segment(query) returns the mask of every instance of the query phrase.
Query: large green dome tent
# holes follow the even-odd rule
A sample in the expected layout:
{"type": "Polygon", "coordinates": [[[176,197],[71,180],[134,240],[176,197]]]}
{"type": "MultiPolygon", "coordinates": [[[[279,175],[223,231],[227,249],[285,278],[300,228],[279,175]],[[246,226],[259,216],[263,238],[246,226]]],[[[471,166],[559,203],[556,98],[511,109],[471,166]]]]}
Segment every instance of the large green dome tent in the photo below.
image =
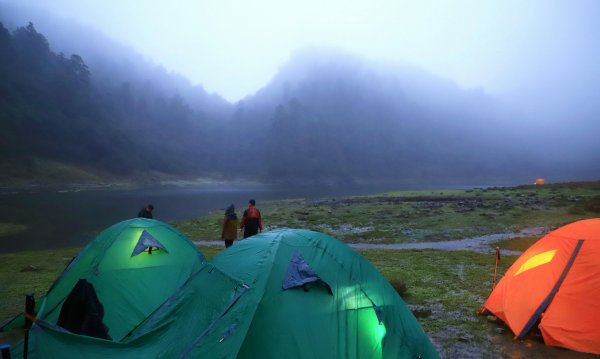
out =
{"type": "Polygon", "coordinates": [[[66,299],[80,279],[84,279],[91,283],[104,310],[103,322],[108,328],[108,333],[113,340],[118,341],[132,330],[190,278],[205,262],[204,256],[188,238],[169,225],[160,221],[142,218],[136,218],[118,223],[103,231],[78,254],[63,272],[41,300],[36,319],[50,323],[56,323],[66,299]]]}
{"type": "Polygon", "coordinates": [[[283,229],[257,235],[240,242],[216,256],[213,261],[202,266],[182,287],[130,333],[118,342],[67,333],[47,323],[38,321],[31,332],[38,350],[32,358],[212,358],[248,359],[253,358],[362,358],[366,359],[389,358],[438,358],[437,352],[406,305],[387,281],[366,259],[344,244],[326,235],[306,230],[283,229]]]}
{"type": "MultiPolygon", "coordinates": [[[[215,267],[248,286],[248,291],[223,318],[224,337],[232,336],[230,346],[237,349],[236,359],[265,358],[438,358],[437,353],[416,319],[391,285],[365,258],[343,243],[327,235],[307,230],[282,229],[257,235],[232,247],[215,258],[212,263],[215,267]]],[[[192,351],[207,354],[201,342],[192,351]]]]}

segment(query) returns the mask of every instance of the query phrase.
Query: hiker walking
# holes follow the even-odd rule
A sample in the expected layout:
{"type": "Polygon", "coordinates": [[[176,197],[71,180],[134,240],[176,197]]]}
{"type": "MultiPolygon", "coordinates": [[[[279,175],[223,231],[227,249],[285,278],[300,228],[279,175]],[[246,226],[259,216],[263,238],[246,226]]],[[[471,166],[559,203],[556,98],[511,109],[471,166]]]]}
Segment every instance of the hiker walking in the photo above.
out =
{"type": "Polygon", "coordinates": [[[237,240],[237,230],[238,220],[237,216],[235,212],[235,208],[233,204],[226,208],[222,229],[222,234],[221,236],[224,241],[226,248],[230,247],[233,243],[236,238],[237,240]]]}
{"type": "Polygon", "coordinates": [[[152,213],[154,206],[151,204],[149,204],[149,205],[141,209],[138,213],[137,217],[152,219],[153,218],[152,213]]]}
{"type": "Polygon", "coordinates": [[[245,210],[243,216],[241,220],[240,228],[243,229],[243,238],[246,238],[256,234],[263,229],[263,225],[260,212],[256,207],[254,199],[250,199],[248,209],[245,210]]]}

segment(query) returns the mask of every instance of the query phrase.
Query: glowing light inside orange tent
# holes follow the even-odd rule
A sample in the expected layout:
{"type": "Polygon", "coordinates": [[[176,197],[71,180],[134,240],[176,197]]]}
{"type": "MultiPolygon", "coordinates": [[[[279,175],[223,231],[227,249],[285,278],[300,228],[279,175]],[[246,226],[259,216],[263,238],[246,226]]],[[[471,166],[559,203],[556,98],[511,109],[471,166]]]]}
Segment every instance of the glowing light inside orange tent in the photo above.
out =
{"type": "Polygon", "coordinates": [[[534,183],[536,184],[534,185],[542,185],[546,182],[545,181],[543,178],[539,178],[537,179],[536,179],[534,183]]]}
{"type": "Polygon", "coordinates": [[[519,269],[514,275],[514,277],[526,271],[542,265],[550,262],[554,257],[556,253],[556,250],[549,250],[551,251],[544,252],[536,255],[530,258],[524,263],[523,263],[519,269]]]}

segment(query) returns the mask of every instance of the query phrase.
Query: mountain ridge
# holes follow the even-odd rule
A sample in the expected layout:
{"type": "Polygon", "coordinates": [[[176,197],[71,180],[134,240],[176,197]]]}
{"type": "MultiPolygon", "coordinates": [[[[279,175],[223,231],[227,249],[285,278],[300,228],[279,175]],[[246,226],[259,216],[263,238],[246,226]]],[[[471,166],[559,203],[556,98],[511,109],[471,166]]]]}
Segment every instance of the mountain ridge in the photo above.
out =
{"type": "MultiPolygon", "coordinates": [[[[169,79],[168,85],[152,85],[163,80],[140,77],[129,82],[121,74],[135,72],[132,68],[149,66],[131,60],[128,66],[100,70],[88,67],[86,57],[52,53],[52,41],[46,46],[33,26],[17,28],[12,34],[5,29],[4,39],[14,37],[17,30],[39,40],[34,46],[49,59],[47,64],[39,63],[21,71],[51,71],[47,77],[7,76],[2,79],[5,102],[0,102],[0,122],[9,141],[0,146],[3,162],[13,171],[3,171],[5,177],[45,176],[30,167],[44,158],[94,170],[121,178],[139,178],[150,172],[152,178],[208,177],[235,178],[285,183],[362,183],[370,181],[408,182],[489,183],[513,183],[551,172],[548,164],[539,162],[528,148],[532,143],[513,126],[506,126],[506,115],[495,100],[481,91],[464,91],[450,81],[410,66],[398,67],[384,66],[339,49],[302,49],[286,63],[268,84],[254,94],[234,104],[192,87],[186,88],[201,94],[198,102],[185,91],[179,92],[176,83],[190,84],[163,71],[156,72],[169,79]],[[51,97],[44,87],[77,86],[73,75],[86,68],[89,73],[85,90],[71,93],[56,91],[51,97]],[[81,104],[75,112],[66,105],[80,100],[81,104]],[[62,74],[63,82],[57,82],[56,74],[62,74]],[[55,95],[64,96],[61,103],[55,95]]],[[[5,73],[13,73],[21,65],[3,63],[5,73]]],[[[585,163],[577,168],[575,180],[586,173],[585,163]]],[[[28,59],[19,49],[17,56],[28,59]]],[[[599,175],[598,170],[589,173],[599,175]]]]}

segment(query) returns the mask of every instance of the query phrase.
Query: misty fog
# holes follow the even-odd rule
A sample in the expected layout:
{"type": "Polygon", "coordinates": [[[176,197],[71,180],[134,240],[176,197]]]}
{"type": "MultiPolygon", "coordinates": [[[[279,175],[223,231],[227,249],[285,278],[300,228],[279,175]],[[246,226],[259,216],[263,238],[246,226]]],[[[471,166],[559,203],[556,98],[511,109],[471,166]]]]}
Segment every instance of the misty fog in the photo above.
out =
{"type": "MultiPolygon", "coordinates": [[[[290,3],[262,1],[251,6],[226,1],[205,4],[149,2],[142,7],[134,1],[116,2],[43,1],[25,0],[17,2],[0,1],[0,20],[8,35],[4,70],[19,69],[31,77],[5,76],[3,110],[3,162],[25,163],[32,172],[38,158],[90,166],[113,173],[133,173],[151,170],[183,176],[196,175],[300,183],[384,181],[446,183],[523,183],[539,176],[553,181],[599,179],[600,169],[600,4],[592,1],[479,2],[462,0],[451,7],[441,2],[335,2],[322,5],[316,2],[290,3]],[[57,74],[68,77],[69,56],[78,54],[90,73],[84,89],[75,83],[57,83],[57,74]],[[47,38],[48,50],[41,50],[53,65],[27,64],[27,37],[47,38]],[[42,84],[50,89],[71,89],[76,107],[64,106],[69,97],[55,98],[49,92],[31,93],[42,84]],[[34,112],[22,104],[36,103],[34,112]]],[[[20,176],[21,170],[12,169],[9,175],[20,176]]]]}

